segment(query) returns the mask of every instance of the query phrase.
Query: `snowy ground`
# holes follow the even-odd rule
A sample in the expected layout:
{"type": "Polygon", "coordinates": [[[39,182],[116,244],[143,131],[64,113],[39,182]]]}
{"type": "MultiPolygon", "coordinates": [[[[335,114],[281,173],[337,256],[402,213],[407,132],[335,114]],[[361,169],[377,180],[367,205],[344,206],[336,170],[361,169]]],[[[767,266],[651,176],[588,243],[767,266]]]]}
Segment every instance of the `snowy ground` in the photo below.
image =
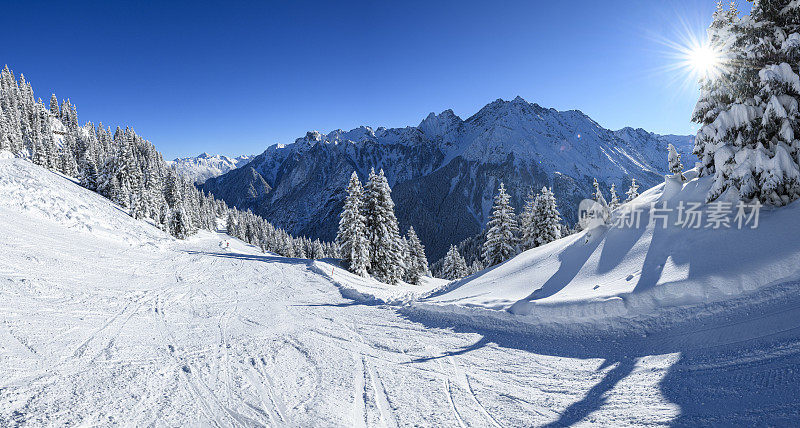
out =
{"type": "Polygon", "coordinates": [[[317,260],[313,264],[317,272],[325,276],[339,286],[342,295],[355,301],[377,304],[382,303],[397,305],[410,303],[435,290],[446,286],[450,281],[442,279],[429,277],[423,277],[418,285],[410,284],[403,282],[393,285],[382,283],[370,277],[361,277],[343,269],[336,260],[317,260]]]}
{"type": "Polygon", "coordinates": [[[732,304],[724,314],[686,318],[685,323],[644,333],[636,329],[581,335],[553,329],[509,332],[490,325],[477,326],[474,317],[457,324],[411,306],[368,305],[343,298],[338,288],[309,261],[268,256],[233,239],[230,251],[219,250],[220,234],[203,233],[186,242],[169,240],[154,229],[135,233],[140,225],[102,199],[49,172],[20,161],[0,160],[0,426],[81,424],[261,426],[561,426],[575,423],[600,426],[686,424],[749,425],[796,425],[800,419],[800,292],[794,298],[732,304]],[[25,201],[23,188],[40,192],[25,201]]]}

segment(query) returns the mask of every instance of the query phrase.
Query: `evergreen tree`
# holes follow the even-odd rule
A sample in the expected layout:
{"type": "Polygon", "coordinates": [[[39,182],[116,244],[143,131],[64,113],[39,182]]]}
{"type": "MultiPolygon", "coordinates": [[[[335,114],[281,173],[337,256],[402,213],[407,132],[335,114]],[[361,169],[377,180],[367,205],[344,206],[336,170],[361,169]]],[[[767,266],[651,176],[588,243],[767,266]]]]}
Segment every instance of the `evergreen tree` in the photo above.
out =
{"type": "Polygon", "coordinates": [[[228,214],[226,222],[226,232],[229,236],[233,237],[237,236],[236,220],[234,216],[234,212],[230,211],[228,214]]]}
{"type": "Polygon", "coordinates": [[[451,245],[445,258],[442,268],[442,279],[453,280],[469,275],[469,271],[464,259],[458,251],[455,245],[451,245]]]}
{"type": "Polygon", "coordinates": [[[492,266],[501,263],[516,254],[516,241],[515,237],[518,229],[513,208],[509,205],[510,197],[506,192],[503,182],[499,187],[498,194],[495,196],[493,209],[488,226],[487,236],[483,248],[483,258],[487,266],[492,266]]]}
{"type": "Polygon", "coordinates": [[[484,269],[485,268],[483,264],[480,260],[476,259],[472,262],[472,263],[469,268],[469,274],[474,274],[484,269]]]}
{"type": "MultiPolygon", "coordinates": [[[[714,123],[719,115],[733,100],[734,94],[727,89],[731,83],[722,78],[721,73],[731,65],[729,56],[732,46],[728,45],[733,41],[731,37],[738,13],[732,1],[730,9],[724,9],[721,1],[719,1],[712,22],[707,32],[709,49],[719,57],[720,65],[702,77],[700,82],[701,94],[692,115],[692,120],[697,123],[708,125],[714,123]]],[[[709,175],[715,173],[714,162],[715,144],[712,140],[712,135],[702,132],[698,132],[693,151],[700,161],[700,175],[709,175]]]]}
{"type": "Polygon", "coordinates": [[[364,209],[369,240],[371,257],[369,270],[371,274],[381,281],[391,284],[397,283],[400,279],[404,269],[401,250],[399,227],[394,211],[394,204],[391,198],[391,190],[382,169],[377,175],[372,170],[366,188],[366,195],[364,209]]]}
{"type": "Polygon", "coordinates": [[[364,214],[364,196],[362,186],[355,171],[353,172],[347,190],[347,195],[341,215],[336,241],[343,261],[348,267],[351,272],[361,276],[366,276],[370,265],[369,243],[364,214]]]}
{"type": "Polygon", "coordinates": [[[536,246],[540,246],[561,238],[561,218],[559,213],[554,195],[547,187],[543,187],[540,195],[536,198],[535,207],[533,218],[535,241],[536,246]]]}
{"type": "Polygon", "coordinates": [[[616,189],[615,184],[612,183],[610,190],[610,193],[611,199],[609,203],[609,208],[612,210],[616,209],[620,204],[619,197],[618,197],[616,189]]]}
{"type": "Polygon", "coordinates": [[[427,259],[424,251],[424,247],[411,225],[408,230],[406,235],[407,239],[407,252],[405,281],[412,284],[418,284],[422,277],[430,274],[427,259]]]}
{"type": "Polygon", "coordinates": [[[638,189],[639,187],[636,182],[635,178],[632,178],[631,183],[629,189],[626,193],[627,196],[626,203],[631,201],[637,197],[639,196],[638,189]]]}
{"type": "Polygon", "coordinates": [[[293,240],[293,244],[295,248],[294,253],[294,257],[301,258],[307,258],[307,254],[305,250],[305,246],[303,244],[301,240],[293,240]]]}
{"type": "Polygon", "coordinates": [[[314,259],[320,259],[325,258],[325,254],[322,243],[317,239],[317,240],[313,241],[312,248],[311,258],[314,259]]]}
{"type": "Polygon", "coordinates": [[[55,117],[59,117],[60,116],[60,112],[58,100],[55,94],[51,94],[50,105],[50,111],[51,115],[55,117]]]}
{"type": "Polygon", "coordinates": [[[800,113],[797,106],[800,101],[799,67],[800,53],[800,4],[787,0],[761,0],[753,3],[750,15],[739,19],[733,15],[723,19],[718,18],[719,9],[708,35],[718,38],[717,46],[721,48],[724,62],[718,73],[705,77],[701,84],[703,91],[697,105],[693,119],[702,125],[697,135],[695,151],[702,159],[701,176],[713,175],[713,183],[706,197],[710,202],[729,190],[743,200],[756,199],[766,204],[784,205],[800,197],[800,140],[795,138],[795,132],[800,129],[800,113]]]}
{"type": "Polygon", "coordinates": [[[608,207],[608,204],[605,199],[603,195],[598,182],[596,178],[595,178],[593,182],[593,185],[595,189],[594,196],[594,200],[604,207],[608,207]]]}
{"type": "Polygon", "coordinates": [[[165,204],[160,207],[158,222],[158,228],[168,233],[170,232],[170,217],[171,217],[168,206],[165,204]]]}
{"type": "Polygon", "coordinates": [[[182,204],[179,204],[176,208],[172,210],[169,222],[169,233],[179,239],[186,239],[191,233],[191,228],[188,221],[187,215],[182,204]]]}
{"type": "Polygon", "coordinates": [[[532,189],[528,194],[523,210],[523,211],[519,217],[519,224],[521,236],[520,241],[520,249],[523,251],[536,247],[534,224],[533,218],[536,207],[535,207],[537,196],[532,189]]]}
{"type": "Polygon", "coordinates": [[[669,170],[672,174],[679,175],[683,178],[683,166],[681,162],[681,157],[680,155],[672,144],[668,144],[668,156],[669,170]]]}

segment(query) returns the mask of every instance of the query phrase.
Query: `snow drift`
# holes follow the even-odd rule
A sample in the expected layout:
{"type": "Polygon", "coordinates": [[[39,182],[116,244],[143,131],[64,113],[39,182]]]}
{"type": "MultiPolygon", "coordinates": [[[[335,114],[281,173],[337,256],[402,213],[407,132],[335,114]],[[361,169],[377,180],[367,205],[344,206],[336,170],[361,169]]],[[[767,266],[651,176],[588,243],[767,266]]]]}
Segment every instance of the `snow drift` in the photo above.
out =
{"type": "MultiPolygon", "coordinates": [[[[546,323],[595,323],[599,321],[643,319],[660,316],[672,308],[705,305],[704,310],[711,310],[711,305],[724,306],[724,301],[748,295],[754,300],[776,291],[772,286],[800,279],[800,225],[797,221],[800,214],[800,204],[796,203],[784,208],[761,207],[757,228],[751,228],[752,222],[740,228],[732,220],[731,226],[713,229],[706,223],[711,205],[703,204],[701,229],[675,226],[678,204],[703,203],[712,178],[694,178],[684,185],[672,179],[644,193],[631,203],[641,208],[641,228],[601,226],[525,252],[502,264],[434,291],[421,301],[430,309],[432,304],[500,310],[523,316],[527,322],[546,323]],[[674,209],[665,229],[660,219],[650,222],[652,203],[674,209]]],[[[731,220],[736,215],[736,199],[729,195],[723,195],[722,201],[732,203],[731,220]]],[[[795,286],[784,292],[796,292],[795,286]]],[[[691,170],[688,177],[697,176],[691,170]]],[[[613,214],[619,218],[621,210],[613,214]]]]}

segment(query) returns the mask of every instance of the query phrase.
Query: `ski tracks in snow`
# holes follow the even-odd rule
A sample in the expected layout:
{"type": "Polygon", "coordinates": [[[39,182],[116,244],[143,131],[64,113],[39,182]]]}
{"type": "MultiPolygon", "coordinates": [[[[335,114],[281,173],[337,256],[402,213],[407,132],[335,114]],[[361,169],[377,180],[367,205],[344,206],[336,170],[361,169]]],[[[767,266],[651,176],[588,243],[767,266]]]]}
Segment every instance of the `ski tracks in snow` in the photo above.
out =
{"type": "Polygon", "coordinates": [[[7,257],[0,278],[12,286],[0,290],[4,320],[0,334],[11,343],[0,350],[0,356],[13,364],[0,381],[0,425],[111,425],[312,426],[435,426],[492,427],[548,424],[566,415],[603,425],[635,423],[667,424],[680,415],[680,408],[665,399],[660,383],[672,371],[717,382],[730,364],[737,368],[737,382],[765,389],[776,387],[789,390],[797,375],[784,365],[764,365],[772,359],[781,363],[781,353],[798,356],[795,325],[779,325],[778,321],[800,317],[795,302],[742,322],[714,322],[709,330],[701,326],[689,332],[666,333],[650,339],[665,348],[702,349],[702,338],[733,343],[745,327],[754,340],[788,337],[786,346],[765,355],[743,354],[719,360],[696,356],[639,358],[633,363],[554,355],[541,355],[514,343],[501,344],[478,334],[413,322],[390,307],[352,304],[324,277],[310,272],[306,261],[270,257],[240,243],[228,253],[219,254],[217,234],[170,244],[164,249],[119,245],[87,235],[76,241],[70,233],[27,228],[22,218],[18,230],[24,243],[43,240],[55,250],[42,253],[42,246],[16,245],[1,248],[7,257]],[[5,265],[26,267],[8,275],[5,265]],[[765,366],[753,371],[747,364],[765,366]]]}

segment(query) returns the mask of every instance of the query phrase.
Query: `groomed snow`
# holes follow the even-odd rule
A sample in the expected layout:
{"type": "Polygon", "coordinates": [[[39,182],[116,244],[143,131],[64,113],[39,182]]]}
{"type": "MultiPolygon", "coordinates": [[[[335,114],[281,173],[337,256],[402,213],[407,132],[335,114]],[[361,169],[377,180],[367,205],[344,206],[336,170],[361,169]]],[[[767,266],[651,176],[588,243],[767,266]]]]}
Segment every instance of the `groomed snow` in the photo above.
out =
{"type": "Polygon", "coordinates": [[[135,426],[468,426],[663,425],[796,425],[800,420],[799,385],[800,369],[800,292],[792,298],[729,306],[726,313],[687,321],[676,328],[647,331],[625,330],[579,335],[557,330],[502,331],[496,320],[476,325],[482,318],[472,313],[466,323],[454,323],[413,307],[363,304],[342,297],[338,288],[311,261],[276,257],[217,233],[204,232],[186,241],[172,240],[146,224],[135,221],[108,202],[64,178],[19,159],[0,159],[0,422],[0,426],[128,425],[135,426]],[[229,251],[219,249],[223,239],[231,242],[229,251]]]}

